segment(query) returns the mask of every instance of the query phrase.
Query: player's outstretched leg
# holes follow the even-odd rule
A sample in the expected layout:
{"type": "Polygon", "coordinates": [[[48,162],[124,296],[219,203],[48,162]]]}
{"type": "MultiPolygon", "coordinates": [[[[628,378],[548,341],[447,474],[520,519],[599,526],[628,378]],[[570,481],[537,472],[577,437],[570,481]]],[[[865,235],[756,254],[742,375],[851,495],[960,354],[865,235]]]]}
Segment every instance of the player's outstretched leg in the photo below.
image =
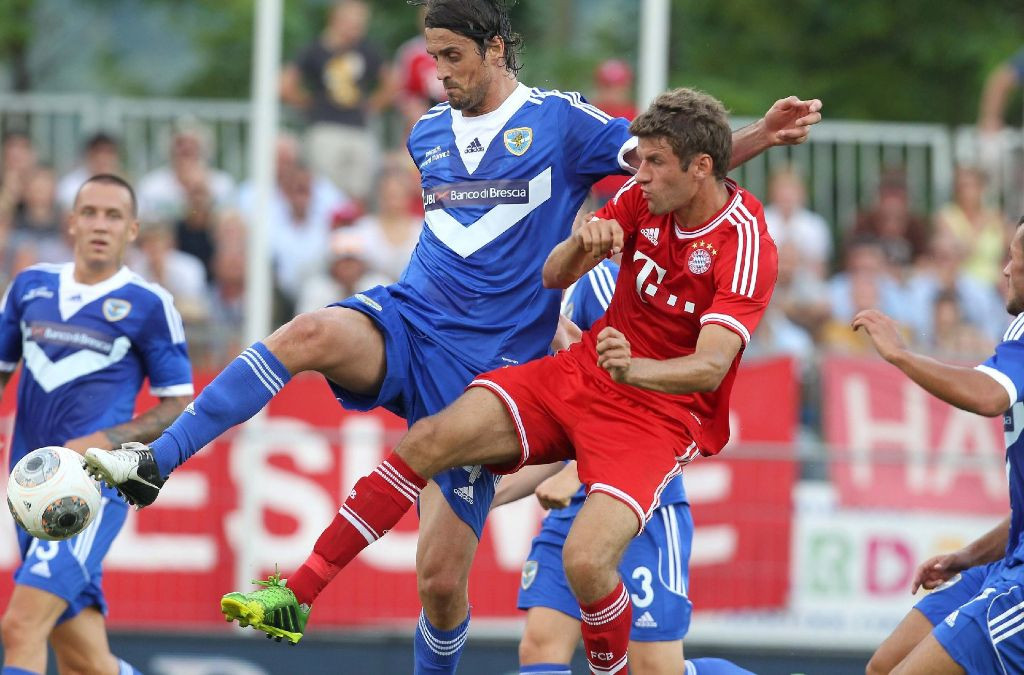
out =
{"type": "Polygon", "coordinates": [[[350,309],[332,306],[295,317],[262,342],[257,342],[240,354],[212,381],[163,434],[150,445],[112,451],[112,458],[106,458],[101,450],[86,452],[86,462],[89,471],[120,491],[137,506],[146,506],[154,501],[165,478],[177,467],[228,429],[253,417],[286,385],[294,373],[311,370],[318,372],[347,390],[360,393],[377,392],[384,374],[385,352],[383,338],[371,318],[350,309]]]}
{"type": "MultiPolygon", "coordinates": [[[[278,579],[272,587],[281,591],[267,605],[258,624],[247,617],[225,614],[228,620],[246,618],[251,626],[274,636],[281,635],[296,643],[303,631],[283,627],[276,622],[281,610],[296,606],[306,612],[329,582],[363,549],[391,530],[416,501],[428,478],[443,469],[465,465],[507,464],[518,460],[521,455],[521,445],[517,431],[503,403],[492,393],[480,387],[467,391],[441,413],[418,421],[398,446],[373,472],[357,481],[338,513],[317,540],[312,553],[298,570],[285,582],[278,579]],[[292,634],[268,632],[266,626],[292,634]]],[[[223,597],[233,605],[246,605],[251,601],[266,602],[266,588],[250,593],[230,593],[223,597]]]]}
{"type": "Polygon", "coordinates": [[[602,673],[626,672],[627,652],[630,637],[632,612],[629,594],[618,574],[618,566],[624,552],[640,525],[633,510],[618,500],[600,492],[592,492],[574,521],[563,550],[563,562],[567,578],[580,605],[582,620],[582,631],[586,656],[592,671],[602,673]]]}
{"type": "MultiPolygon", "coordinates": [[[[467,638],[470,619],[468,592],[468,576],[479,542],[474,530],[455,513],[440,490],[437,482],[431,482],[421,494],[419,503],[420,525],[416,559],[417,585],[423,609],[415,631],[414,644],[414,675],[445,675],[455,673],[467,638]]],[[[487,490],[480,489],[475,492],[476,499],[482,499],[487,490]]],[[[484,480],[493,480],[489,473],[484,480]]]]}

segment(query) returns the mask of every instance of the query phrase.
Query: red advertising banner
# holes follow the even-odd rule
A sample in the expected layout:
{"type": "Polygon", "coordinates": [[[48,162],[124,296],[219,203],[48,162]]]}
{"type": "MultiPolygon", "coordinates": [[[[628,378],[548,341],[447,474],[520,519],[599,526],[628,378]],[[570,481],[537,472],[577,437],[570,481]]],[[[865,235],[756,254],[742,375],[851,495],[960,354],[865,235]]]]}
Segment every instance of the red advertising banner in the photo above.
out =
{"type": "Polygon", "coordinates": [[[837,486],[842,506],[952,511],[961,514],[1005,514],[1008,510],[1002,418],[989,419],[959,410],[931,396],[896,369],[880,359],[862,360],[835,357],[826,359],[823,367],[825,439],[834,451],[830,464],[832,481],[837,486]]]}
{"type": "MultiPolygon", "coordinates": [[[[122,627],[174,626],[187,628],[226,626],[219,614],[219,596],[228,591],[249,587],[249,579],[263,577],[278,564],[285,576],[301,563],[355,481],[375,467],[405,432],[405,421],[382,411],[359,415],[341,410],[320,377],[297,377],[272,402],[266,416],[224,435],[176,471],[153,506],[132,513],[105,562],[104,587],[111,608],[110,623],[122,627]]],[[[791,506],[795,467],[792,461],[701,458],[686,471],[696,523],[691,583],[693,599],[700,609],[781,606],[788,588],[791,506]]],[[[419,609],[415,577],[416,515],[410,512],[388,536],[372,545],[338,576],[317,603],[313,623],[321,628],[413,621],[419,609]]],[[[470,579],[474,617],[515,618],[515,601],[521,569],[542,514],[534,500],[524,500],[491,513],[470,579]]],[[[788,443],[793,437],[796,415],[796,394],[790,361],[765,361],[744,367],[733,393],[737,451],[743,443],[788,443]],[[764,415],[764,392],[770,392],[772,415],[764,415]]],[[[11,593],[10,573],[19,561],[11,520],[0,528],[0,598],[11,593]]],[[[10,395],[0,413],[10,414],[10,395]]]]}

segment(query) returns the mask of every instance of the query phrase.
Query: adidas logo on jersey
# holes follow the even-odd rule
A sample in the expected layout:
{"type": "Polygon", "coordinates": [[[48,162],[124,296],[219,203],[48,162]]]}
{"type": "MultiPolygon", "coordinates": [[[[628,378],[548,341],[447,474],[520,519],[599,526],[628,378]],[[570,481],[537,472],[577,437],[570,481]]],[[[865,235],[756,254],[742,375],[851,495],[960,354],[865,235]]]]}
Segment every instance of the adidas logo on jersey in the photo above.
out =
{"type": "Polygon", "coordinates": [[[195,401],[191,402],[185,407],[184,412],[192,415],[197,416],[195,408],[194,402],[195,401]]]}
{"type": "Polygon", "coordinates": [[[35,575],[46,578],[51,578],[51,572],[47,560],[41,560],[30,567],[29,572],[35,575]]]}
{"type": "Polygon", "coordinates": [[[635,626],[639,628],[656,628],[659,626],[652,616],[649,611],[645,611],[635,622],[635,626]]]}
{"type": "Polygon", "coordinates": [[[660,228],[641,228],[640,233],[647,238],[653,245],[657,246],[659,242],[660,228]]]}
{"type": "Polygon", "coordinates": [[[955,610],[949,615],[945,618],[944,622],[950,627],[953,628],[959,613],[959,609],[955,610]]]}
{"type": "Polygon", "coordinates": [[[455,494],[465,501],[470,504],[474,504],[474,495],[473,486],[466,486],[453,489],[455,494]]]}
{"type": "Polygon", "coordinates": [[[485,149],[481,142],[480,142],[479,138],[474,138],[472,142],[465,148],[465,153],[470,153],[483,152],[485,149]]]}

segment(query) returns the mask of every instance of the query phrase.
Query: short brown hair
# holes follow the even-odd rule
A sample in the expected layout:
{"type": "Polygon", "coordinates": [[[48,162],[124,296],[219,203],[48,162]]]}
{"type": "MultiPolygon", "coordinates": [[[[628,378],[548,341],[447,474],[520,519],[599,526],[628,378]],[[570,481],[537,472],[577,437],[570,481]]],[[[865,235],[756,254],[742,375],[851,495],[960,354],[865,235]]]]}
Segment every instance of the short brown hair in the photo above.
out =
{"type": "Polygon", "coordinates": [[[720,101],[702,91],[686,88],[680,88],[663,93],[656,98],[649,108],[632,122],[629,132],[638,137],[664,137],[685,170],[696,155],[706,153],[712,158],[714,175],[721,180],[727,174],[732,152],[732,133],[729,124],[727,111],[720,101]]]}

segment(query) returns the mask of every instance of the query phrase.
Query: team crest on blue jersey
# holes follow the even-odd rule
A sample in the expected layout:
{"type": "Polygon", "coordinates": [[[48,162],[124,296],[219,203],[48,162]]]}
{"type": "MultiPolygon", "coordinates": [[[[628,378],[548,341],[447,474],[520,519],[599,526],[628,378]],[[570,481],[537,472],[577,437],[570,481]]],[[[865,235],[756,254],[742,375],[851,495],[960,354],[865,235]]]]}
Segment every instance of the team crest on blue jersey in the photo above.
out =
{"type": "Polygon", "coordinates": [[[504,132],[504,143],[509,152],[517,156],[521,156],[526,153],[532,144],[533,136],[533,130],[529,127],[518,127],[520,128],[511,129],[504,132]]]}
{"type": "Polygon", "coordinates": [[[113,298],[109,298],[102,304],[102,312],[104,316],[108,321],[113,322],[119,321],[127,316],[131,310],[132,304],[125,300],[113,298]]]}
{"type": "Polygon", "coordinates": [[[527,590],[533,583],[536,577],[538,569],[538,561],[528,560],[523,565],[521,577],[521,586],[523,590],[527,590]]]}

